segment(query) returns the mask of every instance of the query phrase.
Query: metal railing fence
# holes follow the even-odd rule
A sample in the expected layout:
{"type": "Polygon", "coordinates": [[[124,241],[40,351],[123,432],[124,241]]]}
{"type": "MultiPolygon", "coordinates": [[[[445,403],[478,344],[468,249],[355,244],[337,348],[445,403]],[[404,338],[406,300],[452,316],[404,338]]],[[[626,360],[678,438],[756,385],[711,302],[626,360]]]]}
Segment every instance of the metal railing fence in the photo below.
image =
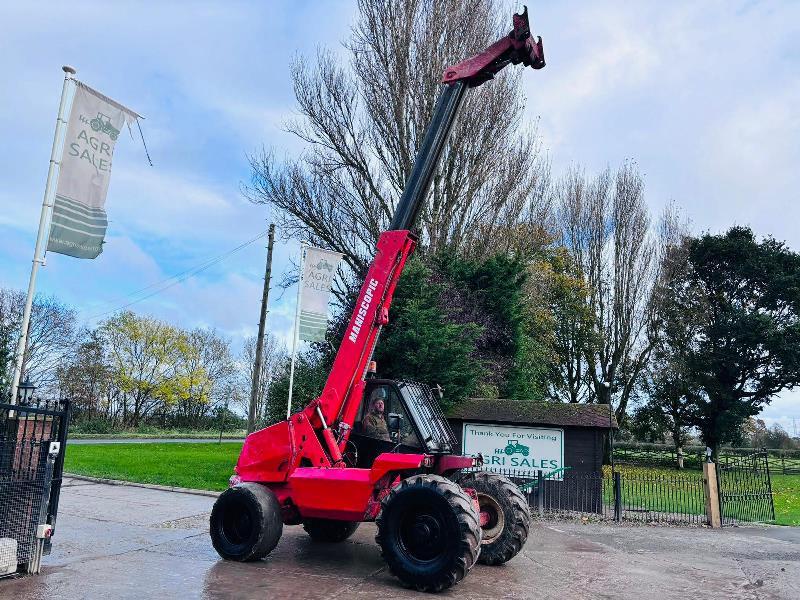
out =
{"type": "Polygon", "coordinates": [[[770,473],[769,456],[767,452],[758,452],[718,464],[718,485],[721,517],[723,526],[737,524],[741,522],[770,522],[775,520],[775,514],[770,473]]]}
{"type": "MultiPolygon", "coordinates": [[[[705,459],[705,448],[700,446],[685,446],[679,454],[674,446],[662,444],[616,442],[613,449],[614,463],[620,465],[669,468],[676,469],[680,463],[683,469],[700,470],[705,459]]],[[[770,468],[773,473],[787,475],[800,475],[800,450],[768,448],[757,449],[751,448],[722,447],[719,453],[718,462],[722,465],[729,464],[741,458],[749,456],[756,452],[766,452],[770,460],[770,468]]]]}
{"type": "Polygon", "coordinates": [[[533,515],[543,517],[585,517],[595,519],[695,525],[700,525],[706,522],[704,489],[702,476],[698,474],[680,474],[654,475],[646,472],[622,471],[585,472],[568,470],[553,474],[545,471],[523,472],[515,470],[486,469],[507,476],[525,493],[533,515]]]}
{"type": "MultiPolygon", "coordinates": [[[[70,401],[43,400],[37,399],[27,405],[0,403],[0,538],[13,538],[17,540],[17,559],[20,564],[30,563],[36,551],[36,531],[38,525],[49,524],[55,527],[62,480],[63,462],[70,411],[70,401]],[[49,458],[51,442],[59,442],[60,450],[54,461],[49,458]]],[[[50,542],[49,537],[45,542],[44,552],[49,552],[50,542]]]]}

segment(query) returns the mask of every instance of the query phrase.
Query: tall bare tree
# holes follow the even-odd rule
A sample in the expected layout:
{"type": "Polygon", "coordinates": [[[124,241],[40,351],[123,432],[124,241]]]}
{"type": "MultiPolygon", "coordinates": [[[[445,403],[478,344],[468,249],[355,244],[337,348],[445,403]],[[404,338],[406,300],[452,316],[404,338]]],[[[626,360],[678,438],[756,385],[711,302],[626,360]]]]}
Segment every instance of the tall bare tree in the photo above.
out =
{"type": "Polygon", "coordinates": [[[622,423],[634,388],[646,365],[653,346],[651,332],[658,309],[658,289],[667,248],[679,238],[680,224],[673,210],[667,211],[656,231],[652,231],[649,213],[644,197],[644,181],[635,164],[628,162],[615,172],[607,169],[590,180],[582,169],[572,168],[557,187],[559,225],[563,243],[570,251],[588,290],[588,303],[592,316],[592,331],[584,350],[589,386],[589,401],[615,402],[617,419],[622,423]]]}
{"type": "MultiPolygon", "coordinates": [[[[37,295],[34,299],[28,335],[28,343],[23,362],[23,376],[29,377],[42,391],[51,392],[57,381],[57,369],[73,351],[78,342],[78,333],[75,310],[54,297],[37,295]]],[[[0,342],[6,345],[5,351],[0,352],[5,359],[0,367],[7,371],[6,376],[0,375],[0,380],[10,379],[23,312],[25,296],[21,291],[9,289],[0,289],[0,342]]]]}
{"type": "Polygon", "coordinates": [[[80,333],[81,339],[72,353],[57,369],[60,391],[63,396],[71,399],[75,408],[88,418],[105,418],[113,422],[114,418],[112,399],[116,390],[112,380],[112,371],[104,341],[98,330],[84,330],[80,333]]]}
{"type": "MultiPolygon", "coordinates": [[[[244,191],[252,201],[276,207],[284,234],[343,253],[349,266],[357,271],[365,269],[379,234],[389,223],[431,116],[444,68],[482,50],[510,29],[509,12],[493,0],[358,0],[359,18],[344,46],[347,65],[332,51],[320,50],[313,64],[298,58],[291,70],[299,117],[287,124],[287,129],[307,144],[300,158],[278,161],[269,150],[251,158],[252,182],[244,191]]],[[[478,252],[487,244],[498,246],[524,240],[525,235],[501,236],[496,232],[539,227],[547,207],[548,166],[539,151],[535,129],[522,123],[524,100],[517,83],[518,73],[507,71],[490,83],[470,92],[454,127],[419,224],[422,244],[432,251],[445,247],[478,252]]]]}
{"type": "MultiPolygon", "coordinates": [[[[286,350],[274,335],[268,333],[265,335],[260,376],[256,399],[256,421],[258,425],[265,424],[269,413],[270,392],[271,384],[280,373],[287,356],[286,350]]],[[[255,359],[256,336],[251,336],[245,339],[240,358],[241,369],[240,374],[241,383],[239,387],[248,391],[252,384],[255,359]]],[[[242,408],[246,411],[249,405],[249,394],[242,394],[242,408]]],[[[281,409],[285,410],[285,398],[280,398],[281,409]]]]}

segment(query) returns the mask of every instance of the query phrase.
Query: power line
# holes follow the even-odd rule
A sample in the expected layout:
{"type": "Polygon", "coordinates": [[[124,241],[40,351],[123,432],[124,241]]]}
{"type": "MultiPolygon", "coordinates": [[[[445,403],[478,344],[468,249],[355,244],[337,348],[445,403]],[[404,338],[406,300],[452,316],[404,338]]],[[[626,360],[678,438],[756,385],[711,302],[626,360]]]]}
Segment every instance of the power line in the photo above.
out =
{"type": "Polygon", "coordinates": [[[151,293],[126,303],[116,308],[88,317],[87,320],[94,320],[105,315],[112,314],[155,296],[178,284],[183,282],[217,264],[228,257],[257,241],[263,238],[267,235],[267,231],[262,231],[261,233],[237,246],[196,266],[124,295],[128,297],[135,296],[154,287],[162,286],[151,293]]]}
{"type": "MultiPolygon", "coordinates": [[[[211,258],[206,261],[195,266],[146,286],[137,290],[125,294],[124,297],[130,297],[135,296],[142,292],[192,272],[207,265],[211,266],[231,254],[264,237],[267,232],[265,231],[258,234],[258,235],[227,252],[211,258]]],[[[116,301],[108,301],[109,304],[116,301]]]]}

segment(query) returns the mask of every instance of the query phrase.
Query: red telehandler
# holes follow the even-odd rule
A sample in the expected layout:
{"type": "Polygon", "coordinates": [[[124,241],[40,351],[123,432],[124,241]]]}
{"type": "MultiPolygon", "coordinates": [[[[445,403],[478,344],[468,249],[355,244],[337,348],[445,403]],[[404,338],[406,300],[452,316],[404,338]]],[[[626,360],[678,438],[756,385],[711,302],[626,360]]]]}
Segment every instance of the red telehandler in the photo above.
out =
{"type": "Polygon", "coordinates": [[[541,38],[532,39],[526,10],[513,16],[513,30],[483,52],[445,70],[434,112],[389,229],[380,236],[373,259],[321,396],[286,420],[251,434],[246,439],[228,489],[216,500],[209,523],[213,546],[225,560],[248,561],[263,559],[278,543],[284,525],[302,524],[312,539],[336,543],[348,538],[362,521],[377,521],[377,542],[392,573],[407,585],[422,591],[441,591],[462,580],[476,562],[501,565],[519,552],[527,539],[530,515],[525,498],[515,485],[500,475],[474,471],[483,459],[454,454],[458,445],[431,389],[420,383],[370,378],[368,371],[381,328],[388,323],[390,302],[406,261],[417,243],[413,228],[466,91],[488,81],[509,63],[540,69],[545,66],[541,38]]]}

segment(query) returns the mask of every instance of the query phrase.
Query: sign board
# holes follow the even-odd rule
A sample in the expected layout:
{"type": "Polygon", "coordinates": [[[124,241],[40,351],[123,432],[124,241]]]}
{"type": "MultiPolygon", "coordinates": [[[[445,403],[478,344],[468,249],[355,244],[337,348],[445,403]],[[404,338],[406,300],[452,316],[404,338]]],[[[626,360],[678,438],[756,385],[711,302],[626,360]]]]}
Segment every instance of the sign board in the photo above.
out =
{"type": "Polygon", "coordinates": [[[512,471],[517,474],[535,477],[537,471],[542,470],[545,476],[557,480],[563,480],[564,456],[564,430],[558,429],[469,423],[465,422],[463,426],[463,454],[476,456],[479,452],[484,457],[484,468],[490,471],[503,472],[512,471]]]}
{"type": "Polygon", "coordinates": [[[305,249],[300,297],[299,339],[314,342],[324,341],[327,328],[328,316],[328,305],[332,284],[343,254],[313,247],[309,247],[305,249]]]}
{"type": "Polygon", "coordinates": [[[51,229],[47,247],[48,251],[85,259],[95,259],[102,251],[108,223],[105,205],[109,184],[115,145],[123,125],[139,117],[135,113],[80,82],[76,81],[77,86],[65,137],[64,148],[53,206],[51,229]]]}

